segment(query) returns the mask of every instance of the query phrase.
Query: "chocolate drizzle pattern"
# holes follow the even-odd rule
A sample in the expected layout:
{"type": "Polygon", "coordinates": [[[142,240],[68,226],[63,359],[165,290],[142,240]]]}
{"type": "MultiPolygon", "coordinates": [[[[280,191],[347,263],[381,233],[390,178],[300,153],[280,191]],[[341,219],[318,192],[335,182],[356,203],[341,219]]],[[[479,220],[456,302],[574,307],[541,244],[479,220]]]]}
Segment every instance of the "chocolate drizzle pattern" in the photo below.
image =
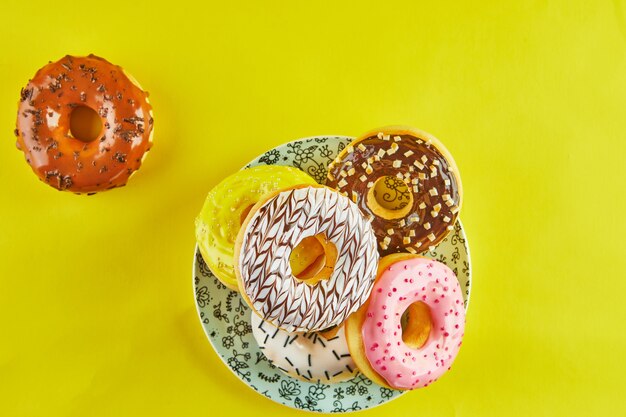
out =
{"type": "MultiPolygon", "coordinates": [[[[401,396],[408,391],[391,390],[377,385],[360,373],[350,380],[336,383],[309,382],[295,379],[281,372],[266,359],[251,333],[239,338],[234,331],[233,323],[243,320],[250,321],[250,312],[243,301],[238,302],[240,295],[227,288],[211,273],[197,248],[194,254],[194,272],[193,277],[194,295],[201,325],[212,347],[227,369],[233,373],[242,383],[274,402],[298,409],[316,412],[338,413],[372,408],[401,396]]],[[[452,269],[459,279],[467,309],[471,287],[470,282],[471,266],[468,243],[461,223],[458,218],[454,229],[433,251],[424,255],[445,263],[452,269]]],[[[291,143],[301,143],[303,148],[318,145],[330,148],[333,154],[328,157],[317,149],[313,159],[302,165],[304,170],[321,163],[324,167],[354,138],[326,136],[322,137],[300,139],[291,143]]],[[[248,166],[254,166],[274,163],[295,166],[294,154],[288,152],[293,149],[284,144],[255,158],[248,166]],[[266,158],[268,154],[275,155],[272,159],[266,158]]]]}
{"type": "Polygon", "coordinates": [[[238,266],[244,290],[255,310],[269,322],[288,331],[318,331],[341,323],[364,303],[369,296],[376,274],[378,259],[375,236],[370,225],[364,218],[357,206],[345,197],[325,187],[306,187],[281,192],[271,199],[254,213],[245,231],[240,251],[238,266]],[[338,257],[331,277],[312,286],[294,279],[289,262],[291,250],[304,238],[323,233],[337,247],[338,257]]]}
{"type": "Polygon", "coordinates": [[[396,135],[391,132],[368,135],[351,143],[330,165],[326,185],[336,189],[353,200],[366,215],[372,218],[371,224],[379,243],[379,250],[382,255],[399,252],[408,252],[416,254],[431,250],[452,230],[458,216],[461,202],[460,181],[453,162],[444,156],[427,134],[420,136],[403,132],[396,135]],[[413,194],[412,206],[404,217],[392,219],[384,218],[375,214],[368,204],[368,192],[380,177],[391,177],[406,184],[406,188],[413,194]]]}

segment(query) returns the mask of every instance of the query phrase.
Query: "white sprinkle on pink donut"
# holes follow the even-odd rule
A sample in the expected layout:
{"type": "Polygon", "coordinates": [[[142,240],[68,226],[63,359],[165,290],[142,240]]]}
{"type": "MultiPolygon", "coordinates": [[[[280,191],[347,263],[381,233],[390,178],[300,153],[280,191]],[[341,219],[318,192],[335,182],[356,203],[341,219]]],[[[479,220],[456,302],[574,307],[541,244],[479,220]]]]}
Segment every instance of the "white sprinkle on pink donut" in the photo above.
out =
{"type": "Polygon", "coordinates": [[[465,313],[461,290],[457,279],[452,270],[442,263],[426,258],[415,258],[396,262],[386,269],[375,284],[362,330],[362,334],[367,358],[374,369],[392,387],[399,389],[411,389],[425,387],[436,380],[449,369],[460,348],[464,332],[465,320],[465,313]],[[419,349],[407,346],[402,339],[401,317],[410,305],[419,301],[425,303],[430,309],[432,325],[427,342],[419,349]]]}

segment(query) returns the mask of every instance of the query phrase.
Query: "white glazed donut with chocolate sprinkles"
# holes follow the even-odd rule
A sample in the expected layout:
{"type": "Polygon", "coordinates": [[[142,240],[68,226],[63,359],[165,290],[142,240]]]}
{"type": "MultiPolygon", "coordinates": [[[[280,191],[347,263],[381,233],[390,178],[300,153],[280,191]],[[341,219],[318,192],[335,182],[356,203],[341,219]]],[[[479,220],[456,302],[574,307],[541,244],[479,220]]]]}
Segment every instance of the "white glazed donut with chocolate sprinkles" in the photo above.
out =
{"type": "Polygon", "coordinates": [[[256,313],[252,312],[251,321],[254,336],[261,350],[270,362],[283,372],[293,377],[310,382],[317,382],[332,383],[344,381],[353,377],[358,370],[349,352],[345,335],[345,331],[342,326],[334,335],[327,337],[315,332],[311,333],[290,333],[276,327],[260,318],[256,313]]]}
{"type": "Polygon", "coordinates": [[[319,331],[341,323],[368,299],[377,271],[378,256],[374,232],[357,206],[344,196],[326,187],[318,186],[308,186],[294,188],[276,193],[254,206],[241,229],[235,251],[236,272],[240,291],[245,301],[265,320],[287,331],[319,331]],[[292,249],[305,238],[321,234],[336,247],[337,253],[334,268],[328,278],[312,285],[294,278],[289,261],[292,249]]]}

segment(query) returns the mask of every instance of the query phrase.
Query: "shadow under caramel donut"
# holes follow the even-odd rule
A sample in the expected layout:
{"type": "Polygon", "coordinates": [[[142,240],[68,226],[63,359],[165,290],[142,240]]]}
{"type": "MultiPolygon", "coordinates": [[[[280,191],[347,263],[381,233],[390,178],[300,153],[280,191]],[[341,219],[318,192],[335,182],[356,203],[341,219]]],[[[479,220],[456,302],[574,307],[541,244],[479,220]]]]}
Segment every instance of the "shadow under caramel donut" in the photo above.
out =
{"type": "Polygon", "coordinates": [[[436,138],[429,134],[415,129],[399,127],[389,127],[369,133],[355,140],[344,149],[330,166],[326,184],[352,199],[371,220],[371,224],[377,238],[381,255],[400,252],[421,253],[438,244],[452,229],[460,210],[462,191],[458,170],[450,154],[436,138]]]}

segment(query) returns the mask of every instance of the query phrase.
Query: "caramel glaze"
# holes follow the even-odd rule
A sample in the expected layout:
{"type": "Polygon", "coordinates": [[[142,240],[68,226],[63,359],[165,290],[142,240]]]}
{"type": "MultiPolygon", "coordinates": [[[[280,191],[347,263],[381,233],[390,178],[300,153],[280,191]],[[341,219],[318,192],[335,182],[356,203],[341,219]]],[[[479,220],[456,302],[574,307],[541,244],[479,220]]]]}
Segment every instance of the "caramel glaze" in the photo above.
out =
{"type": "Polygon", "coordinates": [[[432,135],[413,129],[386,129],[379,133],[373,132],[355,140],[344,149],[330,165],[326,185],[335,188],[354,200],[365,215],[371,218],[371,224],[378,241],[380,254],[384,255],[400,252],[421,253],[433,248],[452,230],[460,209],[461,199],[461,185],[457,169],[452,158],[444,147],[432,135]],[[367,194],[369,190],[379,178],[389,176],[402,179],[413,194],[412,206],[405,216],[398,218],[386,218],[375,214],[368,204],[367,194]],[[383,156],[381,149],[386,152],[383,156]]]}
{"type": "Polygon", "coordinates": [[[152,110],[145,92],[120,67],[94,55],[83,57],[67,56],[40,69],[21,92],[15,134],[17,138],[16,147],[24,152],[26,160],[40,179],[56,189],[88,194],[124,186],[131,174],[140,167],[144,154],[150,149],[153,125],[152,110]],[[96,111],[101,118],[102,128],[99,138],[87,143],[73,137],[70,132],[70,114],[76,106],[86,106],[96,111]]]}

